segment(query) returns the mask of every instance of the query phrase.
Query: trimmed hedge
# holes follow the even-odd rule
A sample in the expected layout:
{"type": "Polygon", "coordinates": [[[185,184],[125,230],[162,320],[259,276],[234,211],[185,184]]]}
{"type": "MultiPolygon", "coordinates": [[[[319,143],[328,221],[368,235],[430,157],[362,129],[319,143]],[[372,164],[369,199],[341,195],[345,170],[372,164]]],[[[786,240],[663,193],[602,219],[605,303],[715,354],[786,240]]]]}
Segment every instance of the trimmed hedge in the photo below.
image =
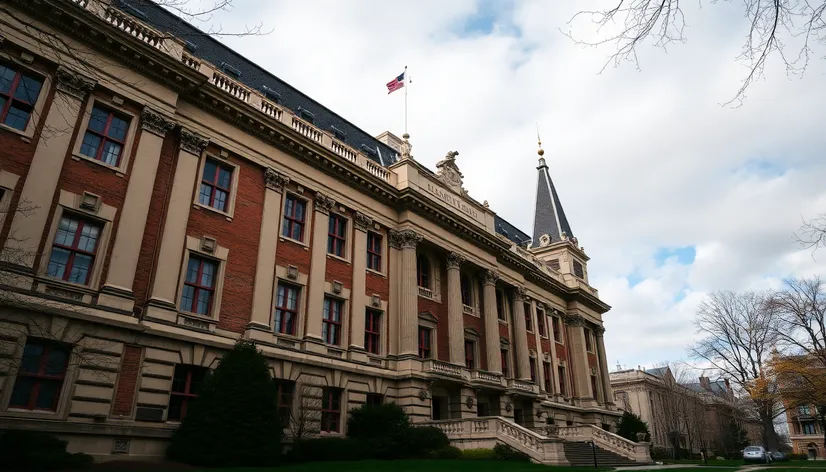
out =
{"type": "Polygon", "coordinates": [[[530,457],[526,454],[516,450],[505,444],[496,444],[493,450],[497,460],[509,461],[524,462],[530,462],[530,457]]]}
{"type": "Polygon", "coordinates": [[[807,460],[809,459],[808,454],[804,453],[790,453],[785,455],[786,459],[791,460],[807,460]]]}
{"type": "Polygon", "coordinates": [[[62,469],[82,469],[91,465],[94,459],[90,456],[82,453],[70,453],[66,451],[67,442],[45,433],[15,430],[10,430],[3,433],[0,437],[0,456],[2,463],[1,470],[16,471],[44,471],[62,469]]]}

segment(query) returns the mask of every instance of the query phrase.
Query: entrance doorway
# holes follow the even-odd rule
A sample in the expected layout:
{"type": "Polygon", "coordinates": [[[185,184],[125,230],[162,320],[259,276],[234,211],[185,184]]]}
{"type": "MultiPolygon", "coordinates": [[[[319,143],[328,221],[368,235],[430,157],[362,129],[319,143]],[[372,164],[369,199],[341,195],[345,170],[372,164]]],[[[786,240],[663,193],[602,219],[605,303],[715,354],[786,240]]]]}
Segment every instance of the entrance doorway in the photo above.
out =
{"type": "Polygon", "coordinates": [[[817,460],[818,452],[817,445],[813,443],[809,443],[807,447],[807,452],[808,460],[817,460]]]}
{"type": "Polygon", "coordinates": [[[434,396],[432,399],[432,420],[438,420],[447,419],[448,405],[449,400],[448,397],[438,396],[434,396]]]}

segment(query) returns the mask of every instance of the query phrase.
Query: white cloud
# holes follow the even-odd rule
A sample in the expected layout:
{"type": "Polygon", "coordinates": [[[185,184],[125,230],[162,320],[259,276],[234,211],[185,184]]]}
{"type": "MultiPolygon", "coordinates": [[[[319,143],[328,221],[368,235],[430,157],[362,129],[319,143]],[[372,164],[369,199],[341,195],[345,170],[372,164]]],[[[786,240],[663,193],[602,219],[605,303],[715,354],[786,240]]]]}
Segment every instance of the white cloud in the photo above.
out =
{"type": "Polygon", "coordinates": [[[590,279],[613,309],[606,315],[608,360],[634,366],[683,357],[694,335],[691,324],[696,306],[707,292],[722,288],[738,289],[775,287],[784,276],[826,274],[826,253],[817,261],[795,244],[793,234],[803,218],[826,210],[826,164],[821,155],[826,143],[821,111],[826,108],[826,88],[821,86],[825,63],[816,60],[803,78],[788,79],[779,63],[770,62],[765,79],[754,83],[742,108],[720,106],[734,95],[746,70],[736,61],[748,28],[738,4],[686,5],[688,43],[670,46],[668,53],[646,45],[640,48],[641,72],[630,64],[597,74],[612,50],[579,47],[561,33],[581,3],[534,1],[498,4],[496,25],[489,34],[461,35],[462,27],[490,2],[461,1],[388,3],[375,1],[272,1],[235,0],[235,10],[212,19],[228,30],[260,22],[273,33],[265,37],[227,38],[227,44],[374,135],[388,129],[400,134],[403,126],[403,96],[385,93],[384,83],[410,65],[410,126],[415,158],[431,167],[449,150],[457,150],[467,189],[479,200],[487,199],[499,214],[530,234],[535,176],[535,123],[539,122],[551,171],[575,233],[591,257],[590,279]],[[653,258],[658,248],[695,246],[697,259],[689,266],[670,260],[658,268],[653,258]],[[632,287],[627,280],[633,275],[642,279],[632,287]]]}

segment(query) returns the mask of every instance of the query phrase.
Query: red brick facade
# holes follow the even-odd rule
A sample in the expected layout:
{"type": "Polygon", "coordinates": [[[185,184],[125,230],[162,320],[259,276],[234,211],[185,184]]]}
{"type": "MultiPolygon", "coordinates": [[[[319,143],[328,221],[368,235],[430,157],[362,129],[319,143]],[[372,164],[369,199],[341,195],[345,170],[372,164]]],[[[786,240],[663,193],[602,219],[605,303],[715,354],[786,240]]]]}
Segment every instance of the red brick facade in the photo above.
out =
{"type": "Polygon", "coordinates": [[[143,348],[139,346],[127,345],[124,347],[112,409],[112,414],[116,416],[122,416],[131,417],[135,394],[140,371],[143,348]]]}

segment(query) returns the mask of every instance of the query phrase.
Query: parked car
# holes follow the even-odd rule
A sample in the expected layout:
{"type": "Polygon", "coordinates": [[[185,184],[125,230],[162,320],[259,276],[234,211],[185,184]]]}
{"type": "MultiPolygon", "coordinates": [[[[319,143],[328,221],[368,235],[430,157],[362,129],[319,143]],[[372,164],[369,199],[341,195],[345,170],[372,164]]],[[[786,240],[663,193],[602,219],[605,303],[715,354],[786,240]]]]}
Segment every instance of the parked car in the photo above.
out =
{"type": "Polygon", "coordinates": [[[771,462],[771,456],[765,448],[761,446],[749,446],[744,449],[743,454],[743,458],[745,463],[755,462],[758,463],[763,463],[767,464],[771,462]]]}
{"type": "Polygon", "coordinates": [[[789,459],[785,456],[785,454],[780,451],[775,451],[770,453],[771,460],[775,462],[779,462],[786,461],[789,459]]]}

